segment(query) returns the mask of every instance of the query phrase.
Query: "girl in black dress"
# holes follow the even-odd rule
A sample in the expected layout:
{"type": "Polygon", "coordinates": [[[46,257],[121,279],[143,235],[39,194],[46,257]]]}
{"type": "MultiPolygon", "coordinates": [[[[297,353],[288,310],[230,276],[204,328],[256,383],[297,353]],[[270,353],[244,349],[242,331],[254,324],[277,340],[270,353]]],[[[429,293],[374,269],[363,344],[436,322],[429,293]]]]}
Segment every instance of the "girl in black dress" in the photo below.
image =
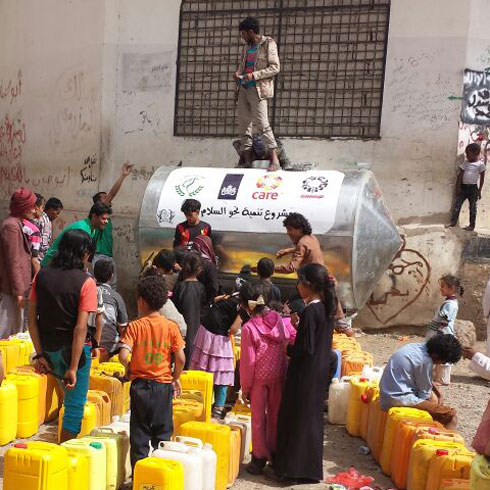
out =
{"type": "Polygon", "coordinates": [[[323,410],[333,332],[333,318],[337,303],[334,282],[325,267],[319,264],[309,264],[298,270],[298,292],[307,305],[298,322],[296,341],[287,350],[290,361],[278,417],[276,454],[274,464],[276,474],[283,480],[292,479],[300,483],[323,481],[323,441],[324,431],[323,410]]]}
{"type": "Polygon", "coordinates": [[[181,278],[181,282],[178,282],[174,289],[172,299],[175,305],[184,318],[187,325],[186,344],[184,350],[186,358],[185,365],[185,369],[188,369],[191,363],[194,341],[196,335],[201,323],[201,315],[203,308],[206,304],[206,291],[204,285],[198,281],[197,277],[202,268],[202,261],[198,254],[190,252],[186,255],[182,263],[181,278]]]}

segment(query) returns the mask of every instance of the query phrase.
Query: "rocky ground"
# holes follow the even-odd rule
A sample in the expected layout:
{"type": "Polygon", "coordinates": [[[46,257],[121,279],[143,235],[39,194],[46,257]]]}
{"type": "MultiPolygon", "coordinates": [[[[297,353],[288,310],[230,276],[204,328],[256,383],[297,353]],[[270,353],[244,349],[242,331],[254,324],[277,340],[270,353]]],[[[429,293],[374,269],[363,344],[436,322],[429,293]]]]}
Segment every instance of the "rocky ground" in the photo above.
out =
{"type": "MultiPolygon", "coordinates": [[[[455,407],[458,411],[460,432],[464,435],[466,441],[469,445],[490,397],[490,383],[475,377],[468,368],[468,361],[461,361],[453,370],[452,385],[444,389],[445,403],[455,407]]],[[[325,428],[324,459],[324,468],[325,476],[331,476],[346,470],[352,465],[360,472],[375,478],[375,483],[385,489],[394,488],[391,480],[383,475],[371,456],[362,454],[358,449],[365,444],[361,439],[349,436],[344,427],[334,426],[327,424],[325,428]]],[[[373,335],[362,335],[358,339],[364,349],[374,354],[376,365],[383,365],[394,351],[401,347],[406,342],[413,342],[422,341],[419,337],[411,336],[405,341],[398,340],[399,335],[393,334],[377,334],[373,335]]],[[[281,486],[261,476],[257,477],[250,476],[242,468],[239,478],[233,487],[237,490],[264,490],[281,486]]],[[[56,438],[56,423],[43,426],[39,434],[35,438],[54,442],[56,438]]],[[[310,489],[325,488],[325,484],[294,486],[295,489],[310,489]]],[[[0,474],[3,483],[3,455],[8,446],[0,448],[0,474]]],[[[477,343],[476,348],[483,351],[484,347],[483,343],[477,343]]],[[[282,488],[293,488],[289,486],[282,488]]]]}

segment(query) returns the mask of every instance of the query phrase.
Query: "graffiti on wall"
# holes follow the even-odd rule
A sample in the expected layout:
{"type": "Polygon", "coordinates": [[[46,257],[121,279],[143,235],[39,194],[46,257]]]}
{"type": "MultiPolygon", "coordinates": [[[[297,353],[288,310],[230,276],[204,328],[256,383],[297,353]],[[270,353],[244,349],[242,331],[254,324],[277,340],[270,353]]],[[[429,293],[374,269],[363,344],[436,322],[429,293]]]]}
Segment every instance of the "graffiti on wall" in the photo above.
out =
{"type": "Polygon", "coordinates": [[[486,126],[477,124],[468,124],[460,121],[459,125],[458,140],[457,155],[463,155],[467,145],[471,143],[479,143],[483,149],[490,148],[490,126],[486,126]]]}
{"type": "Polygon", "coordinates": [[[431,275],[431,268],[430,264],[423,254],[406,246],[406,239],[402,235],[402,244],[394,259],[372,293],[367,303],[368,308],[379,323],[383,325],[387,325],[394,320],[404,311],[415,303],[424,293],[428,295],[431,275]]]}
{"type": "Polygon", "coordinates": [[[11,104],[21,95],[22,83],[22,72],[20,68],[15,76],[7,79],[0,79],[0,101],[7,100],[11,104]]]}
{"type": "Polygon", "coordinates": [[[469,124],[490,125],[490,70],[481,71],[477,71],[466,69],[464,73],[463,88],[463,94],[461,114],[461,122],[469,124]]]}
{"type": "Polygon", "coordinates": [[[50,141],[53,146],[67,152],[75,152],[89,145],[96,136],[96,89],[88,82],[88,72],[78,68],[64,71],[56,82],[56,88],[53,103],[55,109],[52,119],[50,131],[50,141]]]}

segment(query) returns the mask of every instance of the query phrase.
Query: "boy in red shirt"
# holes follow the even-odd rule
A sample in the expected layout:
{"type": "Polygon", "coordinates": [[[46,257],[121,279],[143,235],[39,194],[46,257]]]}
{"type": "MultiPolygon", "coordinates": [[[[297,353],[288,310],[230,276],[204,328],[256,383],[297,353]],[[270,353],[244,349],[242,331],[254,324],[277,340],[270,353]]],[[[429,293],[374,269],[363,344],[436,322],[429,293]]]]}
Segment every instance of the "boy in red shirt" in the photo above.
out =
{"type": "Polygon", "coordinates": [[[155,450],[161,441],[169,440],[173,430],[172,411],[172,397],[180,395],[181,388],[179,379],[185,362],[184,343],[177,325],[159,314],[159,311],[167,300],[167,290],[164,278],[160,276],[149,276],[141,279],[137,285],[139,318],[129,324],[120,342],[121,349],[119,355],[120,362],[126,367],[127,374],[131,379],[130,453],[133,470],[137,461],[148,456],[149,442],[155,450]],[[175,356],[175,366],[172,374],[172,352],[175,356]],[[132,355],[130,363],[128,359],[129,351],[132,355]]]}

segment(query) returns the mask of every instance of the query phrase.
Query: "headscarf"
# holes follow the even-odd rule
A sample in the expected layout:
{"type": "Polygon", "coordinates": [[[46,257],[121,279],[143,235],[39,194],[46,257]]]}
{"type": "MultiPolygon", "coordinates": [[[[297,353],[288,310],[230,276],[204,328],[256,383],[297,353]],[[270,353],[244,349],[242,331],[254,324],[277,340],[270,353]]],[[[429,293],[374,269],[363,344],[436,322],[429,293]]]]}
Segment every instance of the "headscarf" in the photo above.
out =
{"type": "Polygon", "coordinates": [[[12,216],[17,217],[22,216],[25,212],[30,210],[34,208],[37,199],[35,194],[28,188],[20,187],[12,194],[10,201],[9,209],[12,216]]]}
{"type": "Polygon", "coordinates": [[[206,235],[198,235],[193,241],[191,249],[198,252],[203,259],[210,261],[215,265],[217,265],[217,262],[211,239],[206,235]]]}

